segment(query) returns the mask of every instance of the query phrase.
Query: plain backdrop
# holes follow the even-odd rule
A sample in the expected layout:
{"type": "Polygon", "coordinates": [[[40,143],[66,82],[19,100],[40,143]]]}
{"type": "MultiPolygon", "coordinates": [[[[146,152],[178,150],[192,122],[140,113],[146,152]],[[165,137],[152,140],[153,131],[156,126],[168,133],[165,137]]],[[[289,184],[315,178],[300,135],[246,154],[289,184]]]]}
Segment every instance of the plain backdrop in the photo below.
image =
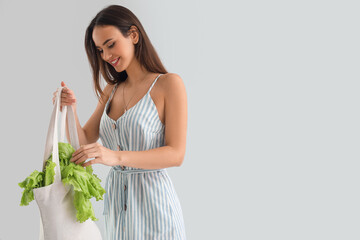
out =
{"type": "MultiPolygon", "coordinates": [[[[0,240],[38,239],[39,227],[39,213],[35,200],[25,207],[19,207],[22,189],[17,185],[36,169],[40,170],[51,113],[53,93],[63,81],[74,91],[78,101],[78,116],[83,127],[95,109],[97,100],[93,89],[91,71],[84,48],[85,29],[98,11],[111,4],[119,4],[131,9],[140,20],[167,70],[180,75],[186,86],[188,101],[188,123],[186,156],[181,167],[167,168],[183,208],[187,239],[194,240],[202,239],[279,240],[360,239],[359,148],[360,141],[359,86],[360,43],[359,24],[359,1],[340,0],[336,1],[305,0],[299,1],[262,0],[252,1],[166,0],[96,1],[92,0],[26,1],[0,0],[1,146],[0,199],[0,240]]],[[[103,201],[92,201],[100,230],[104,233],[103,201]]],[[[102,165],[94,165],[94,171],[102,180],[103,187],[110,167],[102,165]]]]}

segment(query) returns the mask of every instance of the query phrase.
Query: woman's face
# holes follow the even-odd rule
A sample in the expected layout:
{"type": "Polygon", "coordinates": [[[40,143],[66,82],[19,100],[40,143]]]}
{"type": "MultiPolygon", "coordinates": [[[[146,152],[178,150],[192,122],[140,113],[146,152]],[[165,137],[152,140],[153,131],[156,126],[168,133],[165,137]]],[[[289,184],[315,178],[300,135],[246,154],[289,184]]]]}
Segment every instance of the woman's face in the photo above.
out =
{"type": "Polygon", "coordinates": [[[109,25],[111,26],[95,26],[93,32],[92,37],[96,47],[99,53],[103,60],[107,62],[113,66],[117,72],[123,71],[127,68],[134,57],[134,45],[136,38],[136,34],[125,38],[121,33],[116,27],[109,25]]]}

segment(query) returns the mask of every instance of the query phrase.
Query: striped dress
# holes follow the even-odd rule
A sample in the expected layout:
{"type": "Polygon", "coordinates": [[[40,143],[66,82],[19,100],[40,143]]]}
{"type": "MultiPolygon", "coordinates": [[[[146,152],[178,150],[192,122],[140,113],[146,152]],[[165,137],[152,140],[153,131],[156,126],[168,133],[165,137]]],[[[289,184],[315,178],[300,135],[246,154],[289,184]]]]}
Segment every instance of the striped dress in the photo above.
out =
{"type": "MultiPolygon", "coordinates": [[[[106,179],[105,188],[106,192],[104,198],[104,211],[106,239],[111,240],[129,239],[133,240],[142,239],[148,240],[161,239],[182,240],[186,239],[184,222],[180,203],[172,182],[165,168],[161,169],[143,169],[124,166],[113,166],[110,170],[106,179]]],[[[161,74],[159,74],[154,81],[145,95],[136,105],[129,109],[115,121],[108,116],[108,106],[118,85],[116,84],[107,102],[101,119],[100,126],[99,135],[103,145],[107,148],[118,151],[143,151],[164,146],[164,133],[165,127],[160,120],[158,114],[157,109],[150,95],[150,91],[161,74]]]]}

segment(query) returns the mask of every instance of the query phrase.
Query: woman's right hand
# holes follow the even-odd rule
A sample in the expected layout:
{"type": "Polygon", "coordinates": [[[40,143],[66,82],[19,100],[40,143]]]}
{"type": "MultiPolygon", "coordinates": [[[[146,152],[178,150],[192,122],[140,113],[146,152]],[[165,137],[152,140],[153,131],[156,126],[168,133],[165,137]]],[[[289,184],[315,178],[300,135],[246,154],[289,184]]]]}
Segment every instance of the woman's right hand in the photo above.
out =
{"type": "MultiPolygon", "coordinates": [[[[63,86],[64,88],[61,92],[61,96],[60,111],[62,111],[62,106],[68,105],[67,106],[71,105],[74,111],[76,110],[76,98],[74,93],[71,89],[67,88],[67,87],[63,81],[61,83],[62,88],[63,86]]],[[[57,91],[56,91],[52,94],[54,95],[52,99],[54,105],[56,96],[57,91]]]]}

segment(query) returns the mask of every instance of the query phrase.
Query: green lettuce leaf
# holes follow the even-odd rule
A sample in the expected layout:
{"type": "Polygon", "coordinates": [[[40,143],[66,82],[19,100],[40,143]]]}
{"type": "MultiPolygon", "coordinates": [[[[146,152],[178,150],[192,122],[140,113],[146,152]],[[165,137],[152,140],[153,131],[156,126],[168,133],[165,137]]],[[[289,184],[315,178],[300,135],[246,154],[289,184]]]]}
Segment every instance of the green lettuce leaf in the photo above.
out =
{"type": "Polygon", "coordinates": [[[69,165],[72,155],[75,151],[75,150],[72,146],[72,145],[68,143],[58,142],[59,154],[60,167],[61,166],[65,166],[69,165]]]}
{"type": "Polygon", "coordinates": [[[44,185],[44,173],[36,170],[33,173],[23,181],[17,184],[22,188],[24,188],[24,190],[22,194],[21,203],[20,201],[20,206],[27,206],[34,198],[33,189],[36,188],[43,187],[44,185]]]}
{"type": "Polygon", "coordinates": [[[86,221],[88,218],[95,219],[94,212],[90,200],[94,196],[98,202],[98,200],[103,200],[103,195],[105,191],[100,184],[100,179],[96,175],[92,174],[92,168],[87,167],[86,169],[80,165],[70,162],[70,164],[64,167],[62,173],[62,182],[69,185],[73,186],[74,192],[75,190],[74,204],[77,211],[77,219],[81,222],[86,221]]]}
{"type": "Polygon", "coordinates": [[[93,208],[90,200],[87,197],[86,198],[84,193],[79,191],[75,191],[74,197],[74,201],[75,207],[77,211],[76,218],[77,216],[78,221],[82,223],[83,222],[90,218],[94,221],[96,221],[98,220],[95,216],[93,208]]]}
{"type": "Polygon", "coordinates": [[[46,162],[45,170],[45,174],[44,185],[47,186],[53,183],[54,181],[55,172],[54,167],[55,169],[56,164],[49,159],[46,162]]]}
{"type": "MultiPolygon", "coordinates": [[[[59,152],[59,158],[62,182],[73,187],[74,193],[74,205],[77,211],[77,219],[79,222],[83,222],[90,218],[95,221],[98,220],[95,216],[93,208],[90,200],[93,196],[97,200],[103,200],[103,196],[105,192],[100,183],[101,181],[93,172],[92,166],[83,167],[70,161],[75,150],[69,143],[58,142],[59,152]]],[[[33,188],[41,187],[49,185],[54,182],[55,171],[54,169],[56,165],[52,160],[52,154],[51,154],[45,165],[44,171],[42,172],[35,171],[27,178],[18,185],[24,189],[20,206],[27,205],[34,199],[33,188]]]]}

